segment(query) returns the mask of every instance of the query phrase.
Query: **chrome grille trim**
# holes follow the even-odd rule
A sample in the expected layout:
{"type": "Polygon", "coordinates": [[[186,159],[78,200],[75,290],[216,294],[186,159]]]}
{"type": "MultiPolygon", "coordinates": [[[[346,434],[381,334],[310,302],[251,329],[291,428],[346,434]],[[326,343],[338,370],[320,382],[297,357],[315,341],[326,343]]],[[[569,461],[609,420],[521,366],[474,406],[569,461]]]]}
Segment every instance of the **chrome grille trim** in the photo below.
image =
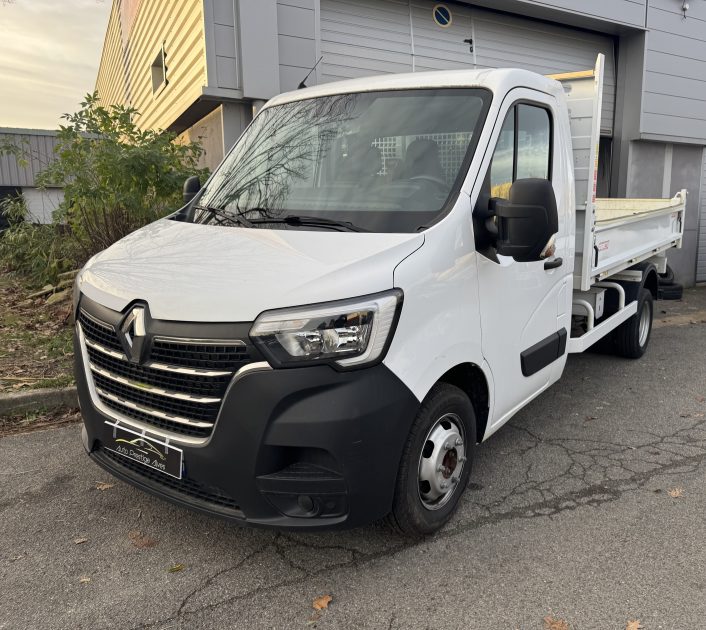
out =
{"type": "Polygon", "coordinates": [[[120,353],[104,346],[87,338],[85,338],[86,345],[102,353],[112,357],[118,359],[125,361],[128,360],[124,353],[120,353]]]}
{"type": "MultiPolygon", "coordinates": [[[[225,376],[233,373],[232,371],[222,370],[207,370],[170,365],[159,362],[149,361],[144,363],[144,367],[181,374],[197,376],[212,377],[225,376]]],[[[115,351],[87,338],[85,341],[90,348],[107,355],[120,360],[127,361],[125,354],[115,351]]]]}
{"type": "Polygon", "coordinates": [[[136,382],[121,376],[112,373],[96,365],[89,361],[89,366],[92,371],[104,377],[132,388],[153,394],[200,404],[211,404],[221,402],[221,398],[195,396],[178,392],[174,392],[142,383],[136,382]]]}
{"type": "Polygon", "coordinates": [[[221,346],[235,346],[244,347],[247,345],[242,340],[226,339],[207,339],[185,338],[162,336],[155,336],[153,340],[168,343],[174,343],[186,345],[198,345],[221,346]]]}
{"type": "MultiPolygon", "coordinates": [[[[178,423],[197,428],[212,428],[214,423],[194,420],[177,416],[170,415],[160,411],[143,406],[121,398],[103,390],[96,386],[95,389],[97,394],[102,397],[109,399],[124,406],[149,415],[165,420],[178,423]]],[[[149,432],[157,433],[154,428],[150,428],[149,432]]],[[[183,439],[183,436],[179,436],[179,439],[183,439]]]]}
{"type": "Polygon", "coordinates": [[[149,361],[150,362],[145,363],[145,367],[176,373],[198,376],[207,376],[214,377],[228,375],[234,373],[231,371],[227,371],[205,370],[175,366],[162,363],[149,361]]]}

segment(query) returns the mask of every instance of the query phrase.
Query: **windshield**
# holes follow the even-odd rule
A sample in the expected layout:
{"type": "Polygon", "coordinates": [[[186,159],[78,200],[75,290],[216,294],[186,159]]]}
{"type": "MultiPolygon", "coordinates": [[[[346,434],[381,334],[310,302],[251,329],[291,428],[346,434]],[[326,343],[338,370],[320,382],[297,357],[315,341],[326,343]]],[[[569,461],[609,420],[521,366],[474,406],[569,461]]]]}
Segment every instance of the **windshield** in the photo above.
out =
{"type": "Polygon", "coordinates": [[[264,109],[247,129],[213,176],[196,202],[194,222],[278,229],[350,229],[379,232],[414,232],[436,218],[458,192],[484,119],[490,95],[485,89],[456,89],[412,90],[343,94],[296,101],[264,109]]]}

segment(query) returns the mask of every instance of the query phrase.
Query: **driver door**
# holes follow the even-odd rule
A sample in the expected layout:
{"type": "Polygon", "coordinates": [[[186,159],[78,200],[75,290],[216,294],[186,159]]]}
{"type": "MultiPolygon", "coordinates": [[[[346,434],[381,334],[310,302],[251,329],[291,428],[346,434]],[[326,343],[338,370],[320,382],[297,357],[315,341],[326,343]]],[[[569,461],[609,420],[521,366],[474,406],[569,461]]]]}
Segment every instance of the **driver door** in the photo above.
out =
{"type": "Polygon", "coordinates": [[[571,261],[569,225],[569,205],[566,187],[570,187],[570,170],[554,158],[557,148],[557,108],[553,97],[529,90],[515,90],[507,97],[505,107],[497,121],[502,123],[478,202],[489,197],[508,198],[513,182],[525,178],[540,178],[552,181],[559,213],[559,227],[554,254],[537,262],[518,262],[510,257],[498,255],[492,247],[478,252],[478,281],[482,336],[482,352],[493,374],[494,388],[494,409],[488,428],[497,428],[530,399],[560,377],[566,358],[566,344],[570,322],[570,293],[571,261]]]}

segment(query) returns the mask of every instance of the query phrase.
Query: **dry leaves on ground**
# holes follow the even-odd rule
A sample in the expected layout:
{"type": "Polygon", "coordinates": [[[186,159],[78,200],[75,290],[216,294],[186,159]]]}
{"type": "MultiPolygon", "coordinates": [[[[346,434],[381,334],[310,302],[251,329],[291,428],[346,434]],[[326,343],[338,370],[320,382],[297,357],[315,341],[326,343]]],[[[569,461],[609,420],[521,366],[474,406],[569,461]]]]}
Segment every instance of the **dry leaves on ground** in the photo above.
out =
{"type": "Polygon", "coordinates": [[[570,630],[569,624],[565,620],[554,617],[550,615],[544,618],[544,630],[570,630]]]}
{"type": "Polygon", "coordinates": [[[81,544],[85,543],[89,540],[88,539],[84,537],[80,537],[73,540],[74,544],[78,545],[81,544]]]}
{"type": "Polygon", "coordinates": [[[313,608],[317,611],[327,609],[329,604],[333,599],[331,595],[324,595],[314,599],[312,604],[313,608]]]}
{"type": "Polygon", "coordinates": [[[680,487],[676,487],[671,489],[668,492],[669,496],[673,498],[679,498],[683,497],[684,493],[684,489],[680,487]]]}
{"type": "Polygon", "coordinates": [[[628,621],[626,626],[626,630],[640,630],[644,628],[641,624],[639,620],[632,620],[628,621]]]}
{"type": "Polygon", "coordinates": [[[96,484],[95,488],[100,491],[104,491],[114,487],[114,484],[105,482],[96,482],[96,484]]]}
{"type": "Polygon", "coordinates": [[[176,563],[172,565],[171,565],[168,570],[169,573],[174,573],[182,571],[185,567],[185,565],[181,563],[176,563]]]}
{"type": "Polygon", "coordinates": [[[157,540],[137,530],[133,530],[128,533],[128,536],[131,541],[133,545],[139,549],[143,549],[152,547],[157,544],[157,540]]]}
{"type": "Polygon", "coordinates": [[[91,582],[91,578],[89,577],[84,576],[80,578],[79,581],[81,584],[85,584],[91,582]]]}

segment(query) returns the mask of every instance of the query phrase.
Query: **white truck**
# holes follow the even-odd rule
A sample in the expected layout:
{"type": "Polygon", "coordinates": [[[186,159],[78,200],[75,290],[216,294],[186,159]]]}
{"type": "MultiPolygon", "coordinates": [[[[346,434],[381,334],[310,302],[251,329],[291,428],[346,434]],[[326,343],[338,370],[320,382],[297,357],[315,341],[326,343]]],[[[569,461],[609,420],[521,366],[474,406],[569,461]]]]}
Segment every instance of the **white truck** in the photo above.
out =
{"type": "Polygon", "coordinates": [[[77,277],[75,355],[85,449],[100,466],[139,488],[188,507],[254,525],[304,529],[351,527],[384,517],[409,536],[437,531],[451,516],[469,480],[476,444],[487,439],[520,409],[560,378],[569,353],[582,352],[600,340],[622,357],[638,358],[648,346],[659,272],[666,268],[665,251],[682,243],[686,190],[667,200],[595,199],[603,72],[601,56],[594,70],[549,78],[519,69],[467,70],[382,76],[327,84],[281,95],[266,104],[204,186],[192,178],[185,185],[185,206],[176,213],[139,230],[92,258],[77,277]]]}

